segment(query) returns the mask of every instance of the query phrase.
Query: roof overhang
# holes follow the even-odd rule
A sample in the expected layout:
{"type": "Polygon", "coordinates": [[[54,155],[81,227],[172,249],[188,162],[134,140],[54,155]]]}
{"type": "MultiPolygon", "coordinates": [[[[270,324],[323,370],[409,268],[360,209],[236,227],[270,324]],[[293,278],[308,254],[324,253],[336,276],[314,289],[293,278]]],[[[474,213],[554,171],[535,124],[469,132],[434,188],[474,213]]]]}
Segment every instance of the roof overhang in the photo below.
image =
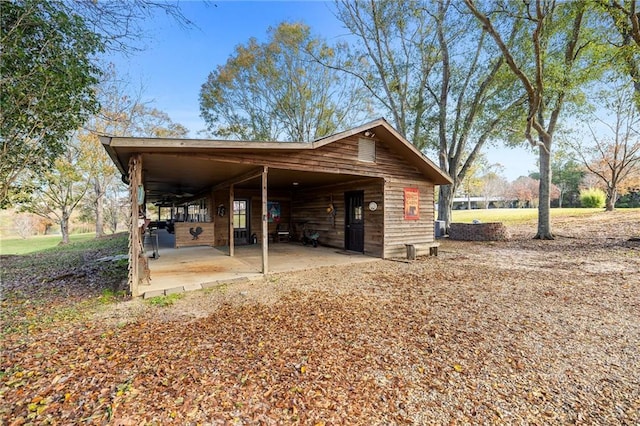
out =
{"type": "MultiPolygon", "coordinates": [[[[452,183],[452,179],[398,133],[382,118],[355,128],[310,143],[288,142],[264,142],[163,138],[116,137],[101,136],[100,140],[108,154],[126,180],[129,159],[136,154],[142,154],[143,180],[148,202],[167,203],[178,203],[204,194],[224,182],[231,182],[240,176],[251,174],[257,165],[244,163],[241,157],[243,153],[282,153],[316,149],[344,138],[368,131],[382,139],[396,152],[417,168],[421,173],[435,184],[444,185],[452,183]]],[[[269,168],[268,183],[270,190],[291,190],[339,184],[361,179],[365,176],[343,174],[321,173],[304,168],[298,170],[269,168]]],[[[238,187],[254,188],[259,186],[261,180],[257,177],[240,182],[238,187]]]]}

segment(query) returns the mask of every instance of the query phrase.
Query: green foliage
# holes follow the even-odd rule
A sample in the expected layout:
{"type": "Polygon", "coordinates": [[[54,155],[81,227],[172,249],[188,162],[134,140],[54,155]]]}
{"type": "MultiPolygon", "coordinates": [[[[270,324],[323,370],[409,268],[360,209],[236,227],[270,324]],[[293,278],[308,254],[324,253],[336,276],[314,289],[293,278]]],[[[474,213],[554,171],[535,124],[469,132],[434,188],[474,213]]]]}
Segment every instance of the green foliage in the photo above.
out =
{"type": "Polygon", "coordinates": [[[603,62],[606,62],[607,69],[624,76],[634,85],[634,95],[632,99],[638,112],[640,112],[640,30],[638,22],[637,0],[628,0],[621,2],[600,0],[595,2],[597,10],[610,16],[605,22],[613,26],[613,30],[607,27],[606,36],[601,38],[602,42],[603,62]]]}
{"type": "Polygon", "coordinates": [[[173,305],[177,301],[184,297],[184,293],[174,293],[169,295],[153,297],[145,300],[148,304],[153,306],[160,307],[167,307],[173,305]]]}
{"type": "Polygon", "coordinates": [[[66,144],[63,153],[54,160],[52,166],[33,180],[38,184],[38,188],[34,191],[30,200],[22,205],[22,209],[55,222],[60,225],[62,237],[62,243],[68,243],[70,234],[69,223],[72,213],[85,195],[89,187],[90,182],[81,173],[82,163],[88,161],[83,157],[81,149],[73,144],[66,144]]]}
{"type": "MultiPolygon", "coordinates": [[[[438,218],[449,222],[453,197],[460,188],[468,192],[473,186],[475,164],[485,144],[492,140],[504,141],[514,133],[514,124],[522,114],[522,91],[514,82],[515,77],[508,70],[499,50],[495,48],[477,21],[454,2],[437,2],[406,0],[387,0],[371,2],[358,2],[339,0],[336,14],[357,40],[351,50],[350,61],[340,67],[348,73],[357,76],[399,132],[421,151],[430,151],[439,161],[439,166],[453,178],[453,184],[440,186],[438,218]]],[[[516,42],[517,32],[513,31],[513,37],[507,36],[507,45],[516,42]]]]}
{"type": "MultiPolygon", "coordinates": [[[[0,246],[0,255],[20,255],[43,251],[44,250],[56,248],[60,242],[60,235],[45,235],[43,236],[36,236],[25,238],[18,237],[6,238],[3,237],[0,246]]],[[[87,233],[83,234],[71,234],[70,238],[71,242],[71,246],[75,243],[85,242],[93,239],[94,235],[93,233],[87,233]]]]}
{"type": "MultiPolygon", "coordinates": [[[[49,240],[48,245],[51,247],[34,252],[30,255],[25,256],[23,255],[12,258],[13,265],[19,268],[23,267],[27,268],[32,267],[38,270],[46,271],[47,269],[54,270],[69,269],[83,265],[88,254],[93,252],[93,257],[99,257],[103,255],[118,254],[128,253],[128,238],[126,233],[122,233],[98,239],[92,238],[92,234],[85,234],[76,236],[77,240],[66,245],[50,245],[54,241],[49,240]]],[[[38,246],[37,240],[46,239],[42,237],[31,238],[25,241],[35,241],[30,244],[38,246]]],[[[4,250],[2,254],[7,254],[4,250]]],[[[5,242],[3,239],[3,247],[5,242]]]]}
{"type": "MultiPolygon", "coordinates": [[[[114,303],[120,300],[123,300],[126,296],[126,292],[121,290],[117,291],[110,289],[105,289],[102,293],[98,300],[99,304],[109,304],[114,303]]],[[[126,273],[125,276],[126,278],[126,273]]]]}
{"type": "Polygon", "coordinates": [[[362,113],[366,100],[352,85],[349,78],[345,78],[321,63],[332,63],[342,50],[339,46],[330,46],[311,35],[309,27],[301,23],[281,23],[278,27],[269,29],[267,42],[261,44],[253,38],[243,45],[237,46],[234,53],[223,66],[210,73],[200,92],[200,109],[209,129],[215,136],[245,140],[282,140],[307,142],[336,132],[338,128],[350,126],[362,113]]]}
{"type": "Polygon", "coordinates": [[[0,206],[4,207],[14,201],[16,196],[27,197],[30,190],[29,173],[36,174],[46,169],[61,151],[68,133],[81,125],[89,113],[96,111],[97,104],[92,86],[96,83],[100,73],[91,58],[103,48],[101,38],[89,30],[81,17],[72,13],[65,3],[53,0],[18,0],[3,3],[0,15],[0,101],[0,133],[2,137],[2,150],[0,156],[0,206]]]}
{"type": "Polygon", "coordinates": [[[589,208],[604,208],[606,201],[606,194],[603,190],[596,188],[589,188],[580,191],[580,202],[582,207],[589,208]]]}
{"type": "Polygon", "coordinates": [[[640,207],[640,190],[635,190],[625,194],[619,198],[615,205],[616,208],[636,208],[640,207]]]}
{"type": "Polygon", "coordinates": [[[494,2],[476,3],[471,0],[464,0],[467,6],[495,41],[513,73],[517,76],[526,92],[527,115],[524,137],[533,146],[540,145],[540,210],[536,239],[553,239],[550,220],[549,208],[552,197],[550,157],[553,152],[554,135],[560,123],[560,118],[570,104],[579,105],[584,99],[583,91],[588,83],[598,79],[605,68],[595,47],[602,34],[596,29],[603,16],[593,9],[588,0],[580,0],[565,2],[506,2],[497,7],[494,2]],[[510,48],[506,46],[503,28],[511,26],[505,22],[519,22],[522,43],[510,48]],[[483,13],[479,8],[488,9],[483,13]]]}
{"type": "Polygon", "coordinates": [[[580,185],[585,174],[585,170],[583,166],[574,159],[565,151],[560,149],[555,151],[551,163],[552,183],[557,186],[560,191],[559,207],[567,206],[572,207],[578,206],[580,185]]]}
{"type": "Polygon", "coordinates": [[[168,114],[144,103],[140,96],[129,87],[128,76],[119,75],[113,65],[109,65],[96,89],[96,93],[101,106],[99,113],[92,115],[74,137],[73,143],[77,145],[82,153],[81,160],[78,165],[86,180],[92,183],[80,206],[80,220],[87,222],[94,222],[97,236],[104,235],[105,220],[112,231],[116,230],[120,217],[126,215],[126,202],[121,202],[126,192],[117,170],[99,140],[98,135],[157,137],[186,137],[189,131],[180,124],[172,121],[168,114]]]}

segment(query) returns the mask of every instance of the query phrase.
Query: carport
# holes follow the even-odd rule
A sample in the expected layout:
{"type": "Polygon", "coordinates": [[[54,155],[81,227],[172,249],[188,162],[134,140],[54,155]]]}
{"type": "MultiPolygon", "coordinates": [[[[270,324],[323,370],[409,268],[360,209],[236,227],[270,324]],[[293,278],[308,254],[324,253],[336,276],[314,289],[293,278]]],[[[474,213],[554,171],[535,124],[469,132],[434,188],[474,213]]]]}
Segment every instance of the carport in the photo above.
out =
{"type": "MultiPolygon", "coordinates": [[[[101,136],[101,142],[129,186],[131,209],[129,286],[133,295],[144,293],[138,286],[155,280],[143,239],[148,219],[147,206],[152,205],[182,209],[172,226],[175,233],[174,252],[165,256],[183,256],[184,250],[195,246],[216,247],[229,261],[239,255],[250,258],[248,244],[253,252],[260,251],[260,265],[255,273],[266,274],[274,270],[270,240],[280,225],[312,228],[319,236],[320,245],[343,252],[355,252],[381,258],[396,256],[405,252],[405,244],[420,245],[434,243],[433,206],[435,184],[450,184],[450,178],[393,129],[383,118],[356,128],[309,143],[227,141],[191,139],[118,137],[101,136]]],[[[293,264],[292,252],[282,258],[293,264]]]]}

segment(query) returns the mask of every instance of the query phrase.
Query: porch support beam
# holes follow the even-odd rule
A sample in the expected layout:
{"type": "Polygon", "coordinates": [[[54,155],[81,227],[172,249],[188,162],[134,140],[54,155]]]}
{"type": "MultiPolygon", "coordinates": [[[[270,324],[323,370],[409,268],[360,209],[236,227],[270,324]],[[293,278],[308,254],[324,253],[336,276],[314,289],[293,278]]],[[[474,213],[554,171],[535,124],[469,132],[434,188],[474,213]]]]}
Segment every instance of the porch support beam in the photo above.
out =
{"type": "Polygon", "coordinates": [[[263,167],[253,169],[245,173],[232,178],[222,182],[214,186],[211,190],[215,191],[223,189],[261,176],[263,172],[263,167]]]}
{"type": "Polygon", "coordinates": [[[142,183],[142,157],[139,153],[130,157],[128,174],[130,205],[131,209],[130,213],[129,236],[129,262],[128,277],[129,291],[133,297],[139,296],[139,285],[143,275],[146,279],[147,268],[146,259],[143,253],[143,245],[141,229],[139,226],[139,219],[140,207],[145,205],[137,203],[140,197],[138,192],[142,183]]]}
{"type": "Polygon", "coordinates": [[[262,193],[261,197],[262,203],[262,273],[266,275],[268,272],[268,215],[267,206],[268,192],[267,187],[268,171],[268,167],[264,165],[262,173],[262,193]]]}
{"type": "Polygon", "coordinates": [[[351,180],[340,183],[331,184],[312,187],[305,187],[304,189],[309,191],[313,190],[314,191],[337,188],[348,187],[358,184],[362,184],[372,182],[379,179],[385,179],[380,177],[363,177],[365,178],[351,180]]]}
{"type": "Polygon", "coordinates": [[[232,258],[234,255],[234,230],[233,217],[234,195],[234,186],[232,183],[229,188],[229,210],[228,208],[229,214],[229,239],[228,237],[229,245],[229,254],[232,258]]]}

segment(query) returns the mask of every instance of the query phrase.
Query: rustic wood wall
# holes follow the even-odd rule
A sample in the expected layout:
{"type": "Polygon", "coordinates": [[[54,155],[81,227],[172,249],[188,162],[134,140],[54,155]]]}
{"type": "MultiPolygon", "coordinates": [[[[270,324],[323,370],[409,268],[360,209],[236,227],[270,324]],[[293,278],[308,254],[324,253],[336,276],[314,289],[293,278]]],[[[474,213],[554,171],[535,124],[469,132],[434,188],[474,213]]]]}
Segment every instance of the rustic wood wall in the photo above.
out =
{"type": "Polygon", "coordinates": [[[313,150],[256,152],[218,152],[214,155],[216,160],[242,163],[283,169],[332,173],[349,174],[357,176],[383,177],[392,176],[411,176],[417,179],[425,179],[423,175],[412,165],[383,142],[376,140],[376,159],[375,163],[358,160],[358,135],[342,139],[313,150]]]}
{"type": "Polygon", "coordinates": [[[406,244],[418,244],[434,242],[434,185],[428,182],[418,180],[398,179],[389,179],[385,184],[385,227],[385,243],[384,258],[397,257],[406,257],[406,244]],[[419,220],[405,220],[404,209],[404,188],[417,188],[419,192],[419,220]]]}
{"type": "Polygon", "coordinates": [[[199,246],[206,245],[213,246],[215,243],[214,222],[175,222],[175,248],[193,246],[199,246]],[[191,228],[194,230],[199,227],[203,230],[196,240],[190,232],[191,228]]]}
{"type": "Polygon", "coordinates": [[[227,246],[229,241],[229,224],[230,216],[232,212],[232,208],[229,204],[229,194],[228,190],[221,190],[213,192],[212,197],[212,217],[214,224],[214,246],[227,246]],[[217,210],[219,205],[223,205],[225,209],[225,213],[223,217],[219,216],[217,210]]]}
{"type": "Polygon", "coordinates": [[[352,191],[364,191],[364,237],[365,241],[364,248],[365,253],[374,256],[383,256],[383,229],[384,211],[383,183],[381,179],[373,179],[366,182],[361,181],[349,184],[344,184],[326,188],[307,191],[299,191],[294,193],[292,210],[293,218],[293,223],[298,229],[298,236],[302,236],[302,225],[305,221],[308,228],[319,232],[319,244],[344,250],[345,244],[345,192],[352,191]],[[378,202],[378,209],[372,212],[367,207],[370,201],[378,202]],[[331,202],[336,209],[335,217],[328,214],[327,209],[331,202]]]}
{"type": "MultiPolygon", "coordinates": [[[[307,225],[320,233],[319,240],[321,244],[344,249],[344,193],[348,191],[363,190],[365,198],[365,253],[383,257],[403,257],[407,254],[405,244],[427,243],[434,240],[434,185],[414,166],[408,162],[403,157],[382,141],[376,140],[376,162],[358,161],[358,134],[313,150],[270,152],[216,153],[216,159],[295,170],[345,174],[354,174],[354,182],[320,189],[300,190],[290,193],[277,193],[269,189],[268,201],[279,201],[281,205],[281,216],[283,221],[289,216],[292,228],[306,221],[307,225]],[[419,188],[420,220],[404,220],[404,189],[408,187],[419,188]],[[334,220],[326,211],[331,201],[338,210],[334,220]],[[376,201],[379,207],[374,213],[368,209],[369,201],[376,201]],[[365,177],[376,178],[366,181],[365,177]]],[[[215,225],[215,245],[228,245],[229,220],[232,208],[229,204],[228,189],[214,192],[212,207],[215,225]],[[217,216],[214,211],[220,203],[227,209],[224,217],[217,216]]],[[[260,191],[235,188],[235,199],[244,198],[251,200],[251,233],[261,240],[261,206],[260,191]]],[[[276,223],[269,223],[269,233],[275,232],[276,223]]]]}

